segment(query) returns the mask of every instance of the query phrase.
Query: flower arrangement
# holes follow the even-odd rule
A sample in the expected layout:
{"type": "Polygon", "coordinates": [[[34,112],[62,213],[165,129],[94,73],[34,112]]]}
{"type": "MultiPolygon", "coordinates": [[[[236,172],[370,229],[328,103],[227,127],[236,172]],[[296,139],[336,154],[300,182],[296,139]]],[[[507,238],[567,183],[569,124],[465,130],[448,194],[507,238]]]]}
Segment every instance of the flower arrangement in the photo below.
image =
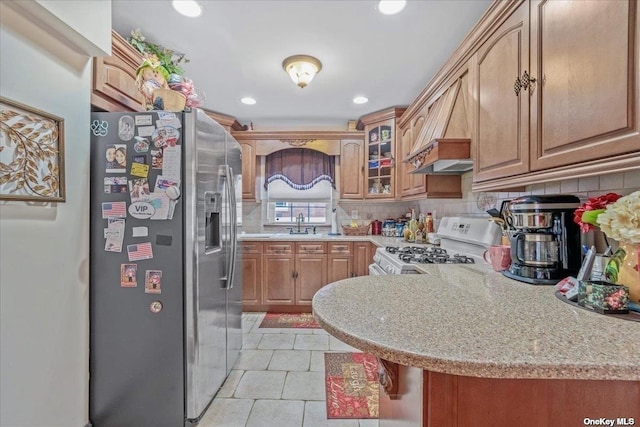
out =
{"type": "Polygon", "coordinates": [[[596,217],[597,224],[606,235],[618,241],[628,241],[636,244],[640,244],[640,191],[636,191],[626,196],[618,198],[615,202],[607,205],[605,210],[596,217]]]}
{"type": "Polygon", "coordinates": [[[180,63],[186,63],[190,62],[188,58],[186,58],[185,54],[181,54],[160,45],[148,42],[142,34],[140,28],[131,31],[131,36],[126,40],[143,55],[143,57],[153,63],[159,62],[162,67],[166,70],[168,74],[175,74],[182,75],[185,73],[180,63]]]}
{"type": "Polygon", "coordinates": [[[601,196],[591,198],[574,211],[574,222],[580,226],[580,230],[584,233],[597,229],[599,225],[597,221],[599,215],[605,212],[606,207],[614,203],[621,198],[621,195],[614,193],[608,193],[601,196]]]}
{"type": "Polygon", "coordinates": [[[194,108],[203,106],[204,97],[196,93],[193,81],[183,76],[184,71],[180,64],[189,62],[184,53],[180,54],[160,45],[148,42],[139,29],[134,29],[127,41],[143,55],[143,61],[136,71],[136,80],[139,90],[143,95],[147,109],[165,109],[168,100],[169,105],[180,110],[186,107],[194,108]],[[183,95],[184,99],[179,99],[174,96],[170,96],[171,92],[158,96],[163,91],[159,89],[170,89],[183,95]]]}

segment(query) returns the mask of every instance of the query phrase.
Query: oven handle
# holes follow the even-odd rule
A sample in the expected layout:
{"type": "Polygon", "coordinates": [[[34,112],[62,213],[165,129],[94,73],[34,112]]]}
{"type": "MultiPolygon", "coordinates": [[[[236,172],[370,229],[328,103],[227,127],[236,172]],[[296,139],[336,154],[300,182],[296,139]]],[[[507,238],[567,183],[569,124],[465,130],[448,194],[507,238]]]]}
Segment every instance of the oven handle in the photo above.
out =
{"type": "Polygon", "coordinates": [[[374,263],[372,264],[370,264],[368,269],[369,271],[369,275],[385,275],[387,274],[378,264],[374,263]]]}

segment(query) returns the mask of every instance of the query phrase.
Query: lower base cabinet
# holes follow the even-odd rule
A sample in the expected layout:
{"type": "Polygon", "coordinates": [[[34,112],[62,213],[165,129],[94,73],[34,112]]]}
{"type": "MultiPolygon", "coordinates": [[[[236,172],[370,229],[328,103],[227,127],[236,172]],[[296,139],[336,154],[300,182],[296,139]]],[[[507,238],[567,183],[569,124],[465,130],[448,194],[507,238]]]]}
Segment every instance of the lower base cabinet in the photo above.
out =
{"type": "Polygon", "coordinates": [[[244,242],[241,244],[242,258],[242,270],[243,278],[242,301],[243,305],[256,305],[262,303],[262,283],[263,267],[262,265],[263,257],[262,253],[263,249],[263,242],[244,242]]]}
{"type": "Polygon", "coordinates": [[[503,427],[581,426],[586,424],[586,419],[597,420],[602,418],[616,421],[613,425],[636,425],[640,416],[640,381],[537,379],[514,379],[469,377],[440,373],[396,364],[393,382],[398,387],[390,397],[382,385],[380,389],[380,404],[379,427],[399,426],[448,427],[482,426],[503,427]]]}
{"type": "Polygon", "coordinates": [[[294,285],[295,289],[295,304],[311,306],[313,297],[317,291],[327,283],[327,254],[296,254],[294,285]]]}
{"type": "Polygon", "coordinates": [[[318,290],[329,283],[356,276],[368,275],[368,266],[372,261],[375,245],[367,241],[314,242],[278,241],[242,241],[243,289],[243,311],[310,312],[313,297],[318,290]]]}

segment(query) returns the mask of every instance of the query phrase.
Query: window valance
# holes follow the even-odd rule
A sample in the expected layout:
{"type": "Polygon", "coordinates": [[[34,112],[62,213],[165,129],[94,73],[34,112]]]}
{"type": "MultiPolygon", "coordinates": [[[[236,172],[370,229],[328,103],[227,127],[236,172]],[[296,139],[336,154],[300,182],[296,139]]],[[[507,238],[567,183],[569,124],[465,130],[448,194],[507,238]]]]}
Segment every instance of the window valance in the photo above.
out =
{"type": "Polygon", "coordinates": [[[313,150],[301,148],[295,148],[275,152],[266,156],[266,167],[265,188],[272,182],[276,180],[282,180],[292,188],[299,190],[304,190],[309,189],[319,182],[328,180],[335,189],[335,163],[332,157],[320,152],[313,150]]]}

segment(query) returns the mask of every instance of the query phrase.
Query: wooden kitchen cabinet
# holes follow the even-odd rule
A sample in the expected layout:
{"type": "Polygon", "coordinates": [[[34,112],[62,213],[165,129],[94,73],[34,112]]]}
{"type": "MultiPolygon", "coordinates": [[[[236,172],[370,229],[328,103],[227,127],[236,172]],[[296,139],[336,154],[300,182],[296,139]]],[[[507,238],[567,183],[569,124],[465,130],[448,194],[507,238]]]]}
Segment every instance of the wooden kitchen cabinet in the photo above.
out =
{"type": "Polygon", "coordinates": [[[504,20],[489,35],[469,61],[474,119],[474,166],[473,191],[485,191],[640,168],[640,115],[638,111],[640,68],[638,57],[638,18],[637,1],[605,0],[596,2],[532,0],[512,3],[505,6],[504,20]]]}
{"type": "Polygon", "coordinates": [[[265,244],[265,248],[263,258],[263,298],[262,303],[265,305],[293,305],[295,302],[295,266],[294,242],[270,242],[265,244]]]}
{"type": "Polygon", "coordinates": [[[637,1],[614,0],[590,2],[560,2],[536,0],[530,3],[531,23],[531,78],[537,79],[531,90],[530,170],[535,171],[640,151],[638,100],[638,79],[639,75],[637,1]]]}
{"type": "Polygon", "coordinates": [[[295,266],[295,305],[311,305],[313,297],[318,290],[327,284],[327,254],[297,254],[295,266]]]}
{"type": "MultiPolygon", "coordinates": [[[[365,139],[362,153],[361,174],[356,175],[355,166],[350,166],[350,175],[343,175],[345,181],[354,180],[355,176],[363,177],[362,190],[364,199],[394,199],[396,192],[397,159],[396,146],[397,137],[396,132],[396,119],[401,116],[405,109],[396,107],[369,114],[360,118],[357,125],[357,129],[364,130],[365,139]]],[[[353,199],[358,198],[353,191],[353,196],[347,197],[353,199]]]]}
{"type": "Polygon", "coordinates": [[[93,81],[91,97],[91,104],[94,110],[110,112],[127,111],[145,111],[142,100],[142,96],[138,90],[135,82],[136,78],[136,69],[142,62],[142,58],[139,52],[134,48],[122,37],[112,30],[112,56],[93,58],[93,81]]]}
{"type": "Polygon", "coordinates": [[[348,278],[354,276],[353,265],[353,242],[328,242],[327,283],[330,283],[348,278]]]}
{"type": "Polygon", "coordinates": [[[327,259],[325,242],[308,242],[281,241],[264,243],[262,300],[260,303],[263,308],[277,306],[309,306],[315,292],[327,283],[327,259]]]}
{"type": "Polygon", "coordinates": [[[529,2],[522,2],[480,48],[471,59],[469,68],[471,77],[474,123],[473,139],[475,143],[474,158],[474,181],[483,181],[495,178],[525,173],[529,170],[529,97],[527,89],[520,89],[518,95],[514,89],[515,80],[529,70],[529,2]]]}
{"type": "Polygon", "coordinates": [[[309,312],[313,297],[318,290],[327,284],[359,275],[367,275],[376,246],[368,241],[335,241],[323,242],[301,241],[243,241],[241,246],[243,255],[242,265],[243,269],[243,311],[309,312]]]}
{"type": "Polygon", "coordinates": [[[263,242],[242,242],[241,246],[242,254],[243,292],[242,302],[243,306],[248,305],[256,305],[262,303],[262,262],[263,242]]]}
{"type": "Polygon", "coordinates": [[[340,199],[362,199],[364,196],[364,142],[361,140],[342,140],[340,154],[340,199]]]}
{"type": "Polygon", "coordinates": [[[255,189],[256,185],[256,144],[255,140],[238,140],[242,151],[242,201],[255,201],[256,199],[255,189]]]}
{"type": "Polygon", "coordinates": [[[397,182],[398,180],[397,192],[401,198],[422,194],[426,192],[426,184],[427,176],[423,174],[414,174],[410,173],[413,169],[412,165],[404,161],[410,153],[414,142],[415,137],[419,134],[426,117],[426,112],[416,117],[412,120],[407,122],[404,128],[398,128],[399,137],[398,152],[397,157],[399,161],[397,168],[398,169],[397,182]]]}
{"type": "Polygon", "coordinates": [[[373,255],[377,247],[373,244],[369,242],[353,242],[353,276],[365,276],[369,274],[368,266],[373,262],[373,255]]]}
{"type": "Polygon", "coordinates": [[[294,278],[295,280],[295,305],[311,305],[312,299],[315,293],[323,286],[327,283],[327,267],[326,242],[295,242],[296,253],[294,278]]]}

